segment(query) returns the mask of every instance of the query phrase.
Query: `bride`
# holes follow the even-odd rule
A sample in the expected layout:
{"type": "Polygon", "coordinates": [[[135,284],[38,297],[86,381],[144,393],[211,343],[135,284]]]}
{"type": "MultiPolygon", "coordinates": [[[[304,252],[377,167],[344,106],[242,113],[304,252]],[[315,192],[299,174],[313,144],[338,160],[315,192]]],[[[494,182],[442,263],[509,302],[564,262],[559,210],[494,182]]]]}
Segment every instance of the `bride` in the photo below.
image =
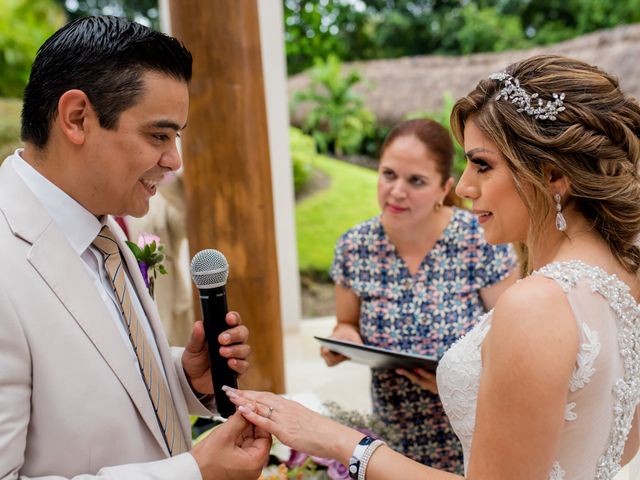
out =
{"type": "MultiPolygon", "coordinates": [[[[508,289],[472,331],[446,352],[437,371],[438,388],[445,410],[463,446],[467,480],[564,480],[610,479],[637,453],[640,440],[638,406],[640,402],[640,250],[634,242],[640,229],[640,106],[621,92],[616,79],[596,68],[564,56],[537,56],[515,64],[481,82],[454,106],[451,118],[453,132],[466,151],[467,165],[455,191],[470,201],[490,243],[525,242],[530,275],[508,289]]],[[[411,461],[379,442],[271,393],[226,390],[247,420],[277,436],[284,443],[309,454],[334,458],[348,466],[352,479],[427,479],[440,480],[461,478],[411,461]]]]}

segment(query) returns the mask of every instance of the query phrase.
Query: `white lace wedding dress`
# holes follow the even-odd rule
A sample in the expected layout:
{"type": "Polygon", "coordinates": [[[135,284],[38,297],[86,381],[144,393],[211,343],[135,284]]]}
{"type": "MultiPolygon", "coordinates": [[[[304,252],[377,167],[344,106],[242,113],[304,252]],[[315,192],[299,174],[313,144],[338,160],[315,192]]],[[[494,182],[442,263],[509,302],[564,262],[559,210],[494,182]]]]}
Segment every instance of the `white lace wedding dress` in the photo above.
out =
{"type": "MultiPolygon", "coordinates": [[[[611,480],[620,469],[620,461],[636,409],[640,401],[640,307],[630,294],[627,285],[601,269],[576,261],[548,265],[533,273],[554,279],[566,293],[577,322],[581,338],[579,352],[568,390],[564,429],[549,480],[611,480]]],[[[477,326],[447,351],[440,363],[437,374],[439,392],[448,417],[463,446],[466,472],[473,439],[478,391],[482,367],[481,345],[491,326],[491,312],[483,316],[477,326]]]]}

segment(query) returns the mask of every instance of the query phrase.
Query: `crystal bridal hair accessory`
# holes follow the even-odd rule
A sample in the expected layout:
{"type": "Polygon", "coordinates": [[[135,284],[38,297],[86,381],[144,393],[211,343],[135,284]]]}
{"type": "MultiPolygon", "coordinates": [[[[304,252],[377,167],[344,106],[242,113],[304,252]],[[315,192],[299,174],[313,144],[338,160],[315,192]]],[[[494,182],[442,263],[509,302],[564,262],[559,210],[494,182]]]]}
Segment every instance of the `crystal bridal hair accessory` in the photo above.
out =
{"type": "Polygon", "coordinates": [[[496,101],[502,99],[509,100],[514,104],[518,106],[518,112],[524,112],[536,119],[543,120],[556,120],[556,114],[565,110],[563,103],[565,97],[565,93],[552,93],[553,101],[550,100],[545,103],[539,96],[538,93],[529,94],[526,90],[521,87],[518,79],[505,72],[490,74],[489,79],[496,80],[503,84],[499,94],[496,96],[496,101]]]}
{"type": "Polygon", "coordinates": [[[567,226],[566,220],[562,212],[561,196],[558,192],[554,196],[556,211],[556,216],[555,223],[557,230],[563,232],[566,230],[567,226]]]}

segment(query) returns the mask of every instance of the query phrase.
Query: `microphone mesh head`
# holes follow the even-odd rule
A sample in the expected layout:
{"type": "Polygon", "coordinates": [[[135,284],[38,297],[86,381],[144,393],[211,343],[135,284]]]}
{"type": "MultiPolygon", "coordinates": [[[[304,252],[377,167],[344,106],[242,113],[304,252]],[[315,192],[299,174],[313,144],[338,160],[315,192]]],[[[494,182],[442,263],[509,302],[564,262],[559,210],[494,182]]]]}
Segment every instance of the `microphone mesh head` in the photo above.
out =
{"type": "Polygon", "coordinates": [[[220,287],[226,285],[228,274],[228,263],[224,255],[220,252],[214,249],[206,249],[197,253],[193,258],[191,264],[191,272],[192,278],[197,287],[201,289],[220,287]]]}

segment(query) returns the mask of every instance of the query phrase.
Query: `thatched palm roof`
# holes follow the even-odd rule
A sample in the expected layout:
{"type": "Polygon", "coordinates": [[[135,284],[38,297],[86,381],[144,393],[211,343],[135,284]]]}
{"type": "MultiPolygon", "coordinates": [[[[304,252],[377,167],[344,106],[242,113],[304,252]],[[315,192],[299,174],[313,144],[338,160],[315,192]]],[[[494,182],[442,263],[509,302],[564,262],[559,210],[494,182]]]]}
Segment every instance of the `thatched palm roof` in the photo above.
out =
{"type": "MultiPolygon", "coordinates": [[[[408,113],[419,111],[440,111],[444,93],[449,92],[456,98],[465,95],[474,87],[478,80],[503,69],[510,63],[531,56],[544,53],[555,53],[577,58],[598,66],[608,72],[617,75],[624,91],[640,98],[640,24],[632,24],[590,34],[554,45],[526,50],[456,57],[430,56],[407,57],[345,64],[345,68],[355,67],[362,73],[365,80],[358,88],[368,108],[374,112],[379,122],[390,125],[402,120],[408,113]]],[[[289,78],[288,85],[290,99],[295,91],[306,88],[310,82],[307,72],[289,78]]],[[[300,112],[291,117],[294,123],[300,123],[300,112]]]]}

